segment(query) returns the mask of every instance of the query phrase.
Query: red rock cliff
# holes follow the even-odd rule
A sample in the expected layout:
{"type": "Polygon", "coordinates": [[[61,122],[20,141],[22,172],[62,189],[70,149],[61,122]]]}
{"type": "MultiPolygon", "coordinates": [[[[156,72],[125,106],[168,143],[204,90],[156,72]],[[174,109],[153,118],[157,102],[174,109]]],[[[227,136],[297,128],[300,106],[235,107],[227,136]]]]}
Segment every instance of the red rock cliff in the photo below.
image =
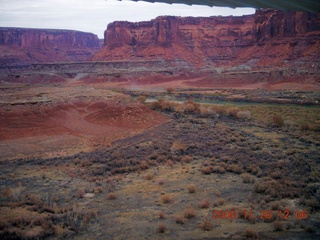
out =
{"type": "Polygon", "coordinates": [[[167,60],[174,60],[181,59],[188,62],[203,64],[217,64],[238,65],[253,58],[260,59],[259,64],[269,64],[270,60],[263,62],[267,57],[278,58],[282,61],[285,59],[294,57],[297,44],[300,52],[308,52],[310,48],[317,51],[319,56],[319,51],[315,45],[319,45],[319,36],[320,27],[319,20],[320,14],[316,14],[297,12],[285,12],[277,10],[259,10],[253,15],[234,17],[210,17],[206,18],[186,17],[173,17],[169,16],[159,17],[150,21],[134,23],[121,21],[109,24],[105,32],[104,49],[94,56],[94,60],[125,60],[143,59],[141,60],[160,58],[167,60]],[[290,45],[291,40],[296,43],[290,45]]]}
{"type": "Polygon", "coordinates": [[[111,48],[118,47],[124,45],[138,46],[154,44],[164,46],[171,46],[172,43],[189,44],[194,44],[194,41],[207,41],[215,43],[219,41],[237,41],[250,42],[252,38],[252,25],[254,20],[254,16],[236,17],[222,17],[196,18],[190,17],[186,18],[167,16],[159,17],[154,20],[147,22],[132,23],[128,22],[116,22],[109,24],[107,29],[105,32],[105,45],[111,48]]]}
{"type": "Polygon", "coordinates": [[[255,41],[264,40],[276,37],[293,37],[311,32],[320,30],[320,15],[318,14],[303,12],[288,12],[273,10],[257,10],[255,16],[255,21],[253,26],[254,38],[255,41]]]}
{"type": "Polygon", "coordinates": [[[60,30],[38,29],[9,28],[0,28],[0,45],[13,46],[17,46],[23,48],[31,47],[36,48],[66,47],[99,47],[99,40],[97,36],[91,33],[80,32],[76,31],[68,30],[60,30]]]}
{"type": "Polygon", "coordinates": [[[60,62],[81,61],[85,61],[91,58],[93,54],[97,52],[100,49],[98,37],[94,34],[68,30],[31,29],[21,28],[0,28],[0,64],[5,66],[8,65],[18,65],[37,62],[60,62]]]}

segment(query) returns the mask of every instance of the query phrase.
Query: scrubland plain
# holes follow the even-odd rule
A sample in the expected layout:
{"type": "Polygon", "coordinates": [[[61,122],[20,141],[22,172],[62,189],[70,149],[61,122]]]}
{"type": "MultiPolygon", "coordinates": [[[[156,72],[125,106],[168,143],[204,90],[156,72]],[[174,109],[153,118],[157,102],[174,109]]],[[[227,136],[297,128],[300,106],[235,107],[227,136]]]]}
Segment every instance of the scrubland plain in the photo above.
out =
{"type": "MultiPolygon", "coordinates": [[[[32,87],[15,85],[15,90],[11,87],[2,88],[7,95],[1,106],[1,166],[0,174],[1,210],[0,235],[2,239],[35,239],[39,238],[60,239],[208,239],[212,238],[225,239],[313,239],[319,235],[319,181],[320,111],[317,105],[310,106],[293,104],[227,102],[220,104],[207,102],[208,92],[190,100],[169,100],[180,91],[187,95],[187,90],[166,89],[155,99],[151,92],[138,93],[107,89],[100,85],[55,86],[51,85],[32,87]],[[11,92],[21,92],[18,98],[11,92]]],[[[253,94],[249,91],[242,90],[244,94],[253,94]]]]}

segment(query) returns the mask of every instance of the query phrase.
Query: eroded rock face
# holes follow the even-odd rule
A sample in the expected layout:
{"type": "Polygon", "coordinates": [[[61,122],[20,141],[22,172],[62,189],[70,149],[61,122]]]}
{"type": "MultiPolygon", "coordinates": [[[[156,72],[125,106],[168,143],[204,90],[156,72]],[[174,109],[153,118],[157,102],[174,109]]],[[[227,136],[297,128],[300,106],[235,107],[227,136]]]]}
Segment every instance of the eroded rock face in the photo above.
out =
{"type": "Polygon", "coordinates": [[[58,62],[81,61],[87,60],[100,49],[98,37],[94,34],[68,30],[31,29],[17,28],[0,28],[0,64],[4,66],[11,65],[18,65],[36,62],[58,62]]]}
{"type": "Polygon", "coordinates": [[[200,40],[204,42],[210,42],[216,44],[221,41],[238,41],[250,42],[252,39],[252,25],[254,21],[254,15],[248,15],[250,16],[236,17],[219,17],[201,18],[187,17],[187,18],[168,16],[159,17],[148,22],[140,22],[136,23],[124,22],[114,22],[110,24],[105,32],[105,45],[111,48],[118,47],[124,45],[137,46],[141,46],[153,44],[170,47],[172,43],[177,43],[189,45],[194,45],[196,40],[200,40]]]}
{"type": "Polygon", "coordinates": [[[99,47],[99,40],[97,36],[91,33],[80,32],[76,31],[66,30],[58,30],[40,29],[6,28],[0,28],[0,45],[12,46],[16,46],[22,48],[50,48],[57,47],[55,48],[64,47],[88,47],[90,48],[99,47]]]}
{"type": "Polygon", "coordinates": [[[173,17],[169,16],[159,17],[150,21],[134,23],[121,21],[109,24],[105,33],[104,49],[94,56],[93,60],[134,60],[139,59],[148,60],[152,59],[177,60],[182,60],[202,67],[207,64],[218,66],[237,66],[248,62],[260,65],[270,65],[270,57],[275,64],[283,63],[288,59],[295,59],[312,55],[311,59],[315,60],[319,58],[319,50],[320,30],[319,14],[299,12],[285,12],[277,10],[259,10],[253,15],[234,17],[210,17],[206,18],[186,17],[173,17]]]}
{"type": "Polygon", "coordinates": [[[239,17],[219,17],[201,18],[187,17],[187,18],[167,16],[157,18],[147,22],[129,23],[131,22],[114,22],[110,24],[105,32],[105,48],[102,52],[98,53],[94,59],[99,60],[106,59],[110,60],[135,57],[147,59],[155,57],[161,57],[167,60],[195,58],[199,60],[207,58],[213,55],[221,55],[220,48],[225,46],[230,47],[238,47],[251,46],[253,43],[252,33],[254,20],[254,15],[239,17]]]}
{"type": "Polygon", "coordinates": [[[255,15],[255,19],[253,27],[254,39],[256,41],[269,39],[275,37],[293,37],[311,32],[320,30],[320,25],[319,14],[303,12],[294,12],[292,11],[288,12],[272,10],[257,10],[255,15]]]}

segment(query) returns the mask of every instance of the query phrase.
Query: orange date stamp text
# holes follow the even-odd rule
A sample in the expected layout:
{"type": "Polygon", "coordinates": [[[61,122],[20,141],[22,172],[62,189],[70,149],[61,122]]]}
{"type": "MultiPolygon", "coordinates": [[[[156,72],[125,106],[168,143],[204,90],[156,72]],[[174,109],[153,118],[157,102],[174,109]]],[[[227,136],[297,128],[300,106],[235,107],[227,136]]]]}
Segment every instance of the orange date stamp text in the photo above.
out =
{"type": "Polygon", "coordinates": [[[288,210],[281,210],[277,211],[267,210],[262,210],[258,213],[253,213],[253,211],[249,210],[244,210],[238,211],[231,209],[233,210],[212,210],[212,219],[216,220],[220,219],[224,219],[233,220],[238,218],[249,219],[254,219],[269,220],[275,218],[287,220],[292,219],[299,219],[304,220],[308,218],[308,215],[306,210],[296,210],[295,212],[291,212],[288,210]]]}

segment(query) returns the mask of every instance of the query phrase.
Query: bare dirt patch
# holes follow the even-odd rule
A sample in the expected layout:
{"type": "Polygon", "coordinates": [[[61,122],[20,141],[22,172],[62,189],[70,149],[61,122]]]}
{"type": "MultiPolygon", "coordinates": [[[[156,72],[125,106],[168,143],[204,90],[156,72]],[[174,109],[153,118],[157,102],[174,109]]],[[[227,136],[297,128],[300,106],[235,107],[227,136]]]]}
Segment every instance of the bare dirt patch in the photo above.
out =
{"type": "Polygon", "coordinates": [[[5,93],[1,97],[2,103],[0,109],[0,137],[1,159],[8,158],[43,155],[47,156],[62,155],[95,149],[108,144],[115,140],[130,136],[137,133],[154,126],[161,124],[166,121],[165,117],[151,110],[145,106],[131,99],[127,96],[97,87],[78,86],[73,87],[61,86],[48,86],[44,87],[38,86],[32,88],[27,86],[20,88],[18,92],[11,88],[5,88],[5,93]]]}

